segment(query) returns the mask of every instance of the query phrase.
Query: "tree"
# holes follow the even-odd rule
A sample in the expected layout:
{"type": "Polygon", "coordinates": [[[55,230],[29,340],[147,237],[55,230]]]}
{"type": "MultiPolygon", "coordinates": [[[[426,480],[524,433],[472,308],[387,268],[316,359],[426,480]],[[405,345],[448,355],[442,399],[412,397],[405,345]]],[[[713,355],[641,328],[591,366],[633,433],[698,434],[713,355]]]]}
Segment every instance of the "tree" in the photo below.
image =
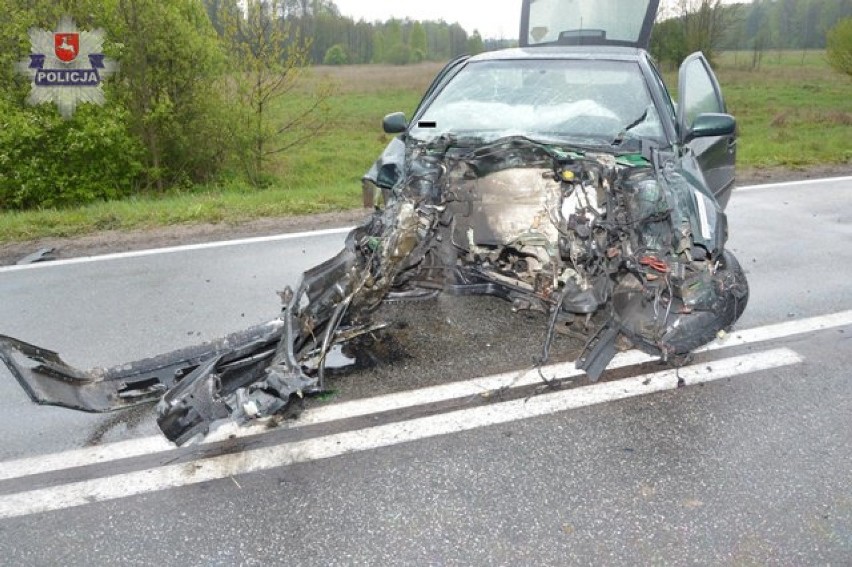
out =
{"type": "Polygon", "coordinates": [[[395,65],[405,65],[412,61],[412,52],[410,47],[403,43],[397,43],[392,45],[388,51],[386,51],[385,60],[388,63],[395,65]]]}
{"type": "Polygon", "coordinates": [[[746,30],[746,36],[750,38],[752,53],[752,59],[751,68],[756,70],[760,66],[764,52],[770,43],[771,37],[766,7],[761,0],[753,0],[750,12],[746,18],[745,26],[746,30]]]}
{"type": "Polygon", "coordinates": [[[437,53],[440,53],[440,59],[448,59],[453,57],[453,48],[451,40],[451,33],[449,27],[445,26],[439,26],[436,35],[436,41],[439,47],[437,53]]]}
{"type": "Polygon", "coordinates": [[[373,60],[375,47],[373,35],[373,29],[372,25],[362,20],[361,20],[354,25],[355,39],[355,45],[350,47],[350,54],[354,55],[352,63],[369,63],[373,60]]]}
{"type": "Polygon", "coordinates": [[[837,71],[852,76],[852,17],[841,20],[841,21],[827,33],[827,54],[828,60],[832,67],[837,71]]]}
{"type": "Polygon", "coordinates": [[[104,18],[113,37],[122,39],[119,55],[121,70],[116,94],[129,111],[129,128],[141,138],[147,154],[145,173],[148,185],[162,192],[166,186],[204,180],[217,170],[223,151],[218,134],[222,128],[224,103],[217,83],[222,71],[222,59],[215,32],[201,3],[196,0],[176,0],[165,3],[158,0],[117,0],[104,3],[108,5],[104,18]]]}
{"type": "Polygon", "coordinates": [[[223,14],[222,18],[227,21],[224,38],[235,69],[235,92],[243,119],[236,133],[238,148],[242,148],[243,162],[247,174],[253,185],[263,185],[265,176],[264,166],[271,156],[282,153],[314,137],[325,128],[328,114],[327,101],[331,94],[329,87],[308,88],[305,79],[309,61],[310,45],[291,33],[290,23],[280,17],[286,6],[279,0],[243,0],[244,16],[233,20],[223,14]],[[286,101],[286,112],[280,111],[286,101]]]}
{"type": "Polygon", "coordinates": [[[327,50],[326,54],[325,54],[323,63],[326,65],[344,65],[348,63],[348,56],[344,47],[342,44],[335,44],[327,50]]]}
{"type": "Polygon", "coordinates": [[[469,54],[474,55],[478,54],[483,52],[485,48],[483,41],[478,31],[476,29],[467,41],[467,50],[469,54]]]}
{"type": "Polygon", "coordinates": [[[457,23],[455,23],[449,26],[449,36],[451,48],[451,57],[455,57],[466,53],[468,48],[467,42],[468,38],[467,32],[457,23]]]}
{"type": "Polygon", "coordinates": [[[797,10],[797,16],[798,26],[801,30],[801,47],[804,55],[804,50],[816,47],[815,43],[819,35],[817,29],[817,25],[819,17],[820,5],[818,0],[806,0],[798,3],[797,10]]]}
{"type": "Polygon", "coordinates": [[[428,39],[424,26],[419,22],[414,22],[411,29],[410,36],[410,44],[413,56],[418,62],[428,58],[428,39]]]}
{"type": "Polygon", "coordinates": [[[800,29],[795,25],[796,5],[796,0],[778,0],[774,9],[775,29],[777,30],[779,38],[783,38],[783,42],[779,41],[776,47],[780,50],[787,47],[800,47],[800,29]]]}
{"type": "Polygon", "coordinates": [[[684,34],[684,28],[679,18],[665,20],[656,24],[652,31],[650,43],[650,51],[655,58],[661,62],[667,62],[672,67],[676,68],[689,53],[684,34]]]}
{"type": "Polygon", "coordinates": [[[77,107],[72,118],[66,121],[60,117],[55,105],[29,106],[24,102],[31,87],[30,80],[16,71],[15,63],[31,51],[28,28],[54,29],[61,15],[71,16],[82,31],[105,27],[104,51],[113,59],[124,55],[116,43],[115,3],[92,0],[77,0],[72,7],[50,0],[31,0],[25,4],[14,0],[0,0],[0,12],[5,16],[0,22],[0,133],[0,210],[71,206],[94,201],[126,197],[146,181],[150,160],[137,132],[131,129],[131,117],[126,101],[126,82],[113,79],[104,84],[106,103],[102,106],[82,104],[77,107]]]}
{"type": "MultiPolygon", "coordinates": [[[[133,185],[164,191],[169,186],[205,180],[217,172],[223,149],[216,139],[224,121],[222,97],[216,83],[222,72],[221,55],[213,28],[200,0],[176,0],[166,3],[153,0],[77,0],[73,2],[34,0],[24,3],[6,1],[7,6],[0,5],[0,11],[6,15],[0,26],[4,57],[18,57],[29,50],[26,27],[55,28],[60,14],[72,16],[80,29],[104,28],[105,34],[104,52],[121,63],[118,78],[106,82],[107,103],[101,111],[85,114],[97,123],[99,113],[108,121],[112,148],[141,148],[141,156],[134,150],[135,174],[133,185]],[[119,131],[135,140],[118,142],[119,131]]],[[[65,127],[55,128],[47,110],[24,108],[19,97],[30,87],[22,77],[6,77],[3,72],[14,68],[0,60],[1,87],[23,114],[35,119],[41,130],[32,134],[39,140],[44,130],[53,130],[53,137],[79,137],[82,130],[92,131],[81,116],[65,127]]],[[[128,189],[126,184],[120,192],[91,191],[96,198],[118,195],[128,189]]],[[[65,204],[86,199],[81,198],[53,200],[65,204]]],[[[76,171],[78,178],[90,178],[89,171],[76,171]]],[[[100,175],[93,161],[91,178],[100,175]]]]}
{"type": "Polygon", "coordinates": [[[702,51],[708,60],[712,62],[715,50],[721,41],[731,23],[732,12],[723,4],[722,0],[679,0],[680,17],[683,27],[683,32],[687,52],[702,51]]]}
{"type": "Polygon", "coordinates": [[[388,63],[401,65],[408,64],[410,57],[410,48],[404,44],[402,25],[400,20],[392,19],[385,23],[382,36],[383,40],[383,62],[388,63]]]}
{"type": "Polygon", "coordinates": [[[730,28],[736,13],[736,7],[725,6],[721,0],[678,0],[676,5],[671,5],[661,13],[665,19],[656,24],[652,33],[650,48],[655,57],[663,61],[667,61],[676,66],[690,53],[701,50],[711,62],[715,51],[730,34],[730,28]]]}
{"type": "Polygon", "coordinates": [[[382,31],[377,29],[373,34],[373,51],[371,61],[373,63],[380,63],[384,62],[385,58],[386,44],[384,35],[382,31]]]}
{"type": "Polygon", "coordinates": [[[239,16],[240,10],[240,5],[232,0],[203,0],[204,5],[211,23],[219,36],[222,36],[224,32],[223,25],[220,19],[220,13],[225,12],[230,12],[227,19],[232,19],[239,16]]]}

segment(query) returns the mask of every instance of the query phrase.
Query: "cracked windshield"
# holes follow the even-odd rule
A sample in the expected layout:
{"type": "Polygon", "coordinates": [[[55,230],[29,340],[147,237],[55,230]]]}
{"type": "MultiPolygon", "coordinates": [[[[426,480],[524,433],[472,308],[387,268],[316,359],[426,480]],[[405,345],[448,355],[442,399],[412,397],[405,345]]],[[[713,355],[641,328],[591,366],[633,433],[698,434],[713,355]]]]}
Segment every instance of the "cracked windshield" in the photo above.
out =
{"type": "Polygon", "coordinates": [[[521,135],[541,140],[568,141],[607,145],[624,136],[662,139],[663,133],[658,114],[652,102],[639,67],[635,63],[615,61],[548,60],[505,60],[472,63],[455,76],[428,107],[411,130],[411,135],[417,139],[428,140],[447,134],[491,140],[513,135],[521,135]]]}

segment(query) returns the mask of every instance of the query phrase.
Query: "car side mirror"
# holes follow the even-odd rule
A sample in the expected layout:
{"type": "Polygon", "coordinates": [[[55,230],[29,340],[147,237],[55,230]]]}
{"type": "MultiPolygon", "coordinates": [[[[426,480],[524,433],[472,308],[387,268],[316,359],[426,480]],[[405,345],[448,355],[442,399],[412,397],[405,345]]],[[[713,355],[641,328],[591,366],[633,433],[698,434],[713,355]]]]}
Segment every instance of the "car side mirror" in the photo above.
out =
{"type": "Polygon", "coordinates": [[[697,138],[710,137],[731,136],[736,134],[737,127],[735,118],[731,115],[718,113],[705,113],[697,116],[687,137],[687,142],[697,138]]]}
{"type": "Polygon", "coordinates": [[[384,117],[383,122],[383,129],[386,134],[398,134],[404,132],[408,125],[404,112],[395,112],[384,117]]]}

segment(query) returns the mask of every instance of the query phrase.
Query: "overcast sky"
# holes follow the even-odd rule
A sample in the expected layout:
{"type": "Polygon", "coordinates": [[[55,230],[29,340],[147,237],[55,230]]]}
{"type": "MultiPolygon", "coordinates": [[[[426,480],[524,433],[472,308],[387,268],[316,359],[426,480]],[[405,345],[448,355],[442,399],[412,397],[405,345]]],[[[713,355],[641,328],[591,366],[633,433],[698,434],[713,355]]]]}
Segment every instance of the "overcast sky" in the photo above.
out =
{"type": "MultiPolygon", "coordinates": [[[[384,21],[391,18],[419,20],[444,20],[449,23],[458,22],[469,34],[477,29],[484,38],[507,39],[517,39],[520,25],[521,0],[334,0],[343,15],[353,17],[356,21],[362,18],[368,21],[384,21]]],[[[729,3],[737,0],[724,0],[729,3]]]]}
{"type": "Polygon", "coordinates": [[[401,19],[408,17],[413,20],[444,20],[449,23],[458,22],[470,34],[476,29],[485,37],[513,39],[517,38],[520,25],[521,0],[334,0],[343,15],[352,17],[357,20],[362,18],[368,21],[384,21],[393,17],[401,19]]]}

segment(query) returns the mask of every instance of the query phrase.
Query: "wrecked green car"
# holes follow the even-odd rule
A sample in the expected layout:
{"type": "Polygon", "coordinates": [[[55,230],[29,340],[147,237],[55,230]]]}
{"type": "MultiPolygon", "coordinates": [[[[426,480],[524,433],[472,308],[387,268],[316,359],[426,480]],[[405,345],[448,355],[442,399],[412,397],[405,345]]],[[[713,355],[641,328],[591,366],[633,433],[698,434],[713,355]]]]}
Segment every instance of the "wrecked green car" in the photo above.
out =
{"type": "Polygon", "coordinates": [[[82,372],[66,365],[55,353],[8,337],[0,337],[0,356],[35,402],[103,412],[157,400],[160,426],[167,437],[179,444],[208,432],[214,421],[229,418],[245,421],[281,412],[294,396],[324,390],[326,360],[332,348],[384,327],[371,316],[387,300],[423,299],[440,293],[494,295],[506,300],[513,310],[544,312],[548,330],[539,360],[545,362],[557,327],[575,324],[589,335],[577,365],[598,380],[618,348],[636,347],[667,360],[678,360],[728,328],[743,314],[749,295],[744,272],[725,246],[728,229],[724,209],[733,188],[737,133],[714,74],[702,54],[690,55],[681,68],[677,107],[645,49],[658,1],[607,0],[606,4],[629,4],[629,9],[607,11],[587,0],[525,0],[519,48],[455,59],[436,78],[409,122],[400,112],[385,117],[384,131],[397,135],[364,179],[377,205],[371,217],[350,233],[340,254],[305,273],[300,286],[282,292],[283,312],[268,323],[210,343],[105,370],[82,372]],[[611,28],[605,14],[620,14],[611,28]]]}

